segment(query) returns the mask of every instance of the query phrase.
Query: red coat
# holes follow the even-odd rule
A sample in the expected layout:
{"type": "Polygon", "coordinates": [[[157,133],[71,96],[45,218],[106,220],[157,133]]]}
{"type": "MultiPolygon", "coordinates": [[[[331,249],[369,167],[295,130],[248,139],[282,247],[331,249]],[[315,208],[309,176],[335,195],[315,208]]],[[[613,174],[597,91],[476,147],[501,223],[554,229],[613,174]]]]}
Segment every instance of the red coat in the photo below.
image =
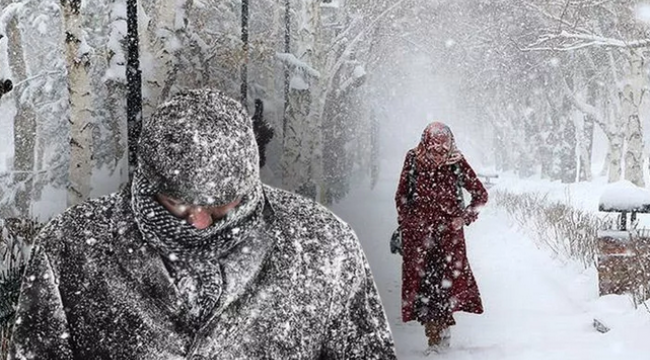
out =
{"type": "Polygon", "coordinates": [[[409,185],[409,173],[411,166],[411,158],[415,156],[415,151],[411,150],[407,154],[395,199],[402,233],[403,260],[402,273],[402,318],[404,322],[417,320],[423,323],[433,321],[454,325],[452,313],[458,311],[482,313],[483,309],[479,291],[467,259],[465,242],[463,229],[453,230],[450,225],[453,218],[463,216],[465,211],[458,198],[459,183],[473,196],[468,208],[476,209],[487,202],[488,194],[480,180],[464,158],[452,165],[447,164],[437,167],[427,162],[414,161],[416,169],[414,200],[410,203],[406,202],[409,185]]]}

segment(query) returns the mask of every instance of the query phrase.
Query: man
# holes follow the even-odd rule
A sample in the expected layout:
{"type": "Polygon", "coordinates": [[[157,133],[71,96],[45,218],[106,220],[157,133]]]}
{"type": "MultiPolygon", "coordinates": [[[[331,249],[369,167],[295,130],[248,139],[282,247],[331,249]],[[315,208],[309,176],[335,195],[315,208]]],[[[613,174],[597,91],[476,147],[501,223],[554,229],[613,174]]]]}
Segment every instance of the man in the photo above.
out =
{"type": "Polygon", "coordinates": [[[1,79],[0,77],[0,98],[1,100],[2,96],[10,92],[13,88],[13,84],[11,80],[9,79],[1,79]]]}
{"type": "Polygon", "coordinates": [[[324,208],[299,196],[263,185],[259,177],[258,152],[250,119],[238,103],[216,91],[198,90],[181,93],[159,107],[150,120],[144,123],[139,145],[139,163],[130,190],[75,206],[49,223],[39,236],[23,283],[10,359],[395,359],[394,346],[384,312],[365,258],[353,230],[324,208]]]}
{"type": "Polygon", "coordinates": [[[255,99],[255,109],[253,117],[252,115],[253,128],[259,148],[260,168],[264,168],[266,161],[266,150],[267,146],[270,142],[274,135],[274,129],[270,127],[268,123],[264,118],[264,107],[263,103],[261,99],[255,99]]]}

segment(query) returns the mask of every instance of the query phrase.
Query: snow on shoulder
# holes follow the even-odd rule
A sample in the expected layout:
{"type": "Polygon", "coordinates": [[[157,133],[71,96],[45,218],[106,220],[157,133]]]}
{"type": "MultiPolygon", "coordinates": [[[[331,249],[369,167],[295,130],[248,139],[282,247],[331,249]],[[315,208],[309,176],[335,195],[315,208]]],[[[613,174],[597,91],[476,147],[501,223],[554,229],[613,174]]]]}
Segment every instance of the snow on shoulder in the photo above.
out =
{"type": "Polygon", "coordinates": [[[641,188],[626,180],[624,180],[607,185],[600,198],[599,207],[600,211],[642,211],[647,209],[650,210],[650,191],[646,189],[641,188]]]}

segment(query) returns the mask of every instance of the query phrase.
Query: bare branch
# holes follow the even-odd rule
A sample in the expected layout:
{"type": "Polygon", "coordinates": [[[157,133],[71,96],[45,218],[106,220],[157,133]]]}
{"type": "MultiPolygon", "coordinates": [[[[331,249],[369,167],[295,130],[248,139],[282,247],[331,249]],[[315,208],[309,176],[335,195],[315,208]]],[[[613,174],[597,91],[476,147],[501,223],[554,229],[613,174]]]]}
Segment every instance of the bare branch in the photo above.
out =
{"type": "Polygon", "coordinates": [[[596,107],[593,106],[578,98],[573,90],[571,90],[567,83],[565,78],[562,78],[562,83],[565,94],[570,102],[579,110],[583,113],[588,115],[592,117],[595,123],[597,123],[603,129],[607,128],[606,122],[601,114],[596,107]]]}
{"type": "Polygon", "coordinates": [[[556,51],[568,51],[596,46],[608,48],[626,48],[630,49],[639,48],[650,47],[650,39],[646,39],[627,41],[619,39],[611,38],[588,34],[571,33],[563,31],[557,34],[547,34],[540,36],[539,40],[526,48],[520,50],[525,51],[545,51],[549,50],[556,51]],[[547,46],[538,46],[554,40],[572,40],[572,43],[567,45],[547,46]]]}

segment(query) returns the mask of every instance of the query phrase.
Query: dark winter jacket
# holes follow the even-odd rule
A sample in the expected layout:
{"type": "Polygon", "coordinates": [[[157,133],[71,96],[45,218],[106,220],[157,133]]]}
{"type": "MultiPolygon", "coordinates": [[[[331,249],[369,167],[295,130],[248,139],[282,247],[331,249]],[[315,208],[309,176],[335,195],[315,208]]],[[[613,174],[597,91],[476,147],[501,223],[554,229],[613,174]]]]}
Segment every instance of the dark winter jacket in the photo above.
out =
{"type": "Polygon", "coordinates": [[[142,158],[154,149],[160,153],[141,165],[130,189],[74,207],[50,222],[40,234],[24,278],[10,358],[17,359],[328,359],[395,359],[394,346],[380,299],[358,240],[351,228],[322,206],[291,193],[258,184],[258,157],[237,158],[243,154],[253,154],[252,130],[229,133],[229,139],[219,138],[220,126],[235,127],[249,122],[219,94],[198,92],[174,100],[152,118],[156,120],[144,125],[140,148],[142,158]],[[150,198],[151,192],[162,189],[186,200],[222,202],[235,195],[244,196],[237,211],[207,229],[196,231],[175,223],[150,198]],[[184,141],[184,131],[194,140],[174,152],[168,148],[158,149],[160,139],[172,140],[169,133],[184,141]],[[220,188],[212,186],[224,173],[230,175],[220,188]],[[213,167],[210,171],[200,171],[186,164],[193,161],[196,166],[213,167]],[[177,125],[168,118],[192,119],[177,125]],[[222,150],[219,144],[229,147],[227,159],[222,150]],[[204,140],[216,138],[217,144],[204,140]]]}

